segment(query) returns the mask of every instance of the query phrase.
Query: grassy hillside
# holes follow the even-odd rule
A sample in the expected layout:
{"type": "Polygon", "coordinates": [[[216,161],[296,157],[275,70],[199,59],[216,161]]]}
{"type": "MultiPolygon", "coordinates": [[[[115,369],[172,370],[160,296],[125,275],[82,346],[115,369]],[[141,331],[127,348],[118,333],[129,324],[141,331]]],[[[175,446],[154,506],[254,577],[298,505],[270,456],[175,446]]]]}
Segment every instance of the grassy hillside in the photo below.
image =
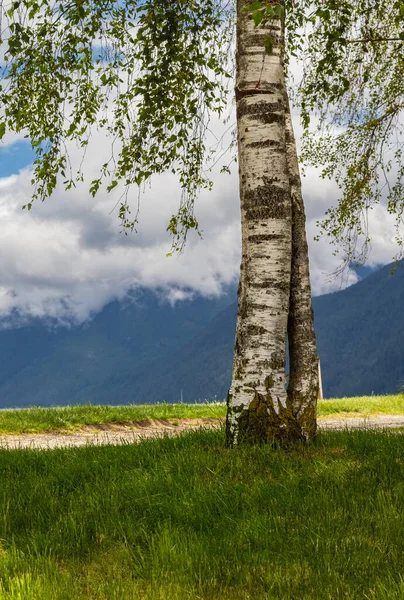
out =
{"type": "MultiPolygon", "coordinates": [[[[206,403],[204,404],[178,404],[132,405],[118,406],[104,405],[100,406],[88,405],[46,408],[36,408],[0,411],[0,433],[38,433],[44,431],[55,431],[63,429],[76,429],[84,425],[107,423],[137,422],[147,420],[152,420],[206,418],[217,418],[224,417],[226,413],[226,407],[224,403],[206,403]]],[[[395,396],[378,396],[325,400],[318,403],[318,418],[365,417],[371,415],[404,415],[404,394],[395,396]]]]}
{"type": "Polygon", "coordinates": [[[385,432],[335,432],[320,435],[315,444],[291,448],[288,452],[267,447],[223,449],[222,432],[204,431],[169,439],[161,439],[120,447],[92,447],[44,452],[30,450],[0,451],[0,598],[9,600],[403,600],[402,558],[404,554],[404,521],[401,514],[404,503],[404,436],[385,432]]]}

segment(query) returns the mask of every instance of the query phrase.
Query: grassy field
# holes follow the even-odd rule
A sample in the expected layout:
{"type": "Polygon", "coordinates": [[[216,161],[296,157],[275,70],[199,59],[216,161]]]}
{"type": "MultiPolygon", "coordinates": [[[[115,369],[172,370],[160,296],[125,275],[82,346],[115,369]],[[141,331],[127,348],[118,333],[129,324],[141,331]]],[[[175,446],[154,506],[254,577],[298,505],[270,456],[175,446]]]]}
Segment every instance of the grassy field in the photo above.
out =
{"type": "MultiPolygon", "coordinates": [[[[154,405],[100,406],[86,405],[55,408],[34,408],[15,410],[0,410],[0,433],[36,433],[49,430],[56,431],[62,429],[77,429],[84,425],[112,422],[131,422],[147,420],[163,420],[168,419],[224,417],[226,410],[224,403],[208,403],[204,404],[158,404],[154,405]]],[[[393,396],[376,396],[325,400],[319,403],[318,414],[319,418],[334,417],[344,417],[378,415],[404,415],[404,394],[393,396]]]]}
{"type": "Polygon", "coordinates": [[[202,430],[173,438],[157,439],[120,447],[93,447],[45,452],[30,450],[0,451],[0,598],[6,600],[392,600],[404,599],[403,560],[404,552],[404,436],[386,432],[326,432],[311,445],[294,447],[287,451],[263,447],[224,450],[223,432],[202,430]]]}
{"type": "Polygon", "coordinates": [[[62,429],[76,429],[83,425],[107,423],[137,422],[147,420],[165,420],[170,419],[220,417],[225,416],[225,403],[210,403],[208,404],[173,404],[106,406],[85,405],[45,408],[35,408],[0,411],[0,433],[34,433],[49,430],[55,431],[62,429]]]}
{"type": "Polygon", "coordinates": [[[399,395],[358,397],[324,400],[318,403],[318,417],[348,417],[378,415],[404,415],[404,394],[399,395]]]}

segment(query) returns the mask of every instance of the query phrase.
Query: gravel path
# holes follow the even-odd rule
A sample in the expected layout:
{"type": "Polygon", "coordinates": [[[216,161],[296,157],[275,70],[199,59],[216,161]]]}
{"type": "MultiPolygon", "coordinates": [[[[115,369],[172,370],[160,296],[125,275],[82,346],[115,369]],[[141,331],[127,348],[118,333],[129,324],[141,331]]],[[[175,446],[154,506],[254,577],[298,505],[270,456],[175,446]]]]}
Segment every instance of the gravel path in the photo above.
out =
{"type": "MultiPolygon", "coordinates": [[[[135,423],[129,426],[124,424],[102,424],[98,426],[87,426],[74,433],[62,432],[52,432],[36,434],[0,435],[0,448],[13,449],[29,448],[34,449],[51,449],[92,445],[114,445],[127,444],[142,441],[143,439],[167,435],[177,435],[185,431],[195,430],[201,427],[213,428],[222,426],[223,420],[211,418],[207,419],[189,419],[135,423]]],[[[375,429],[404,427],[404,416],[376,416],[367,418],[325,419],[319,419],[319,430],[358,429],[375,429]]]]}

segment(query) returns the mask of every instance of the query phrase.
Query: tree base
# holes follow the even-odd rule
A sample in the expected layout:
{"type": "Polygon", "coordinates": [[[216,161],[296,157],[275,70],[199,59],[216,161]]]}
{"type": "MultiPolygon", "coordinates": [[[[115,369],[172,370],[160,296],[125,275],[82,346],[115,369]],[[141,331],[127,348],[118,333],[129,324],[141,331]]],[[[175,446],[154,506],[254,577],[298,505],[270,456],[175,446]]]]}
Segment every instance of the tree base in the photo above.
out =
{"type": "Polygon", "coordinates": [[[316,385],[311,386],[311,393],[305,396],[301,393],[294,390],[293,392],[288,391],[288,403],[294,407],[294,413],[302,433],[306,439],[311,439],[317,434],[317,403],[318,383],[316,378],[316,385]]]}
{"type": "Polygon", "coordinates": [[[307,441],[307,436],[293,413],[288,399],[286,408],[279,404],[277,412],[274,407],[274,403],[270,393],[262,394],[255,392],[253,399],[247,409],[239,409],[228,404],[226,427],[226,443],[228,447],[245,443],[253,445],[268,443],[284,446],[299,441],[307,441]]]}

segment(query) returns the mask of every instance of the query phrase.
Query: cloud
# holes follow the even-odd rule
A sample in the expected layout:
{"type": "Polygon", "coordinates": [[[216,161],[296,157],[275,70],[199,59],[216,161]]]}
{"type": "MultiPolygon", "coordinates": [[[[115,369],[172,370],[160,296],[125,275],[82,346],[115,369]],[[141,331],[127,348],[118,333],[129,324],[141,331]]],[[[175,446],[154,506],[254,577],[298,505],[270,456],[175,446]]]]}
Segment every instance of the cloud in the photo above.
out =
{"type": "MultiPolygon", "coordinates": [[[[121,192],[117,190],[110,194],[101,193],[94,199],[88,194],[86,183],[68,192],[58,187],[53,197],[42,203],[35,203],[31,211],[20,210],[31,196],[30,169],[24,169],[17,175],[0,179],[0,250],[2,257],[0,268],[0,315],[6,316],[16,310],[22,315],[46,316],[83,321],[112,299],[122,298],[134,285],[166,290],[167,300],[176,301],[183,297],[183,290],[208,295],[219,295],[225,286],[237,279],[239,267],[239,243],[240,233],[237,179],[224,174],[218,180],[213,192],[204,191],[198,201],[198,216],[203,234],[202,241],[197,235],[190,235],[185,252],[180,256],[166,257],[170,249],[171,241],[166,229],[171,214],[177,210],[180,194],[179,187],[172,175],[157,176],[141,197],[138,233],[123,235],[114,209],[121,192]]],[[[89,150],[90,159],[85,166],[87,182],[97,175],[97,168],[108,148],[108,140],[99,136],[93,140],[89,150]]],[[[134,189],[132,203],[137,206],[137,193],[134,189]]]]}
{"type": "MultiPolygon", "coordinates": [[[[170,217],[177,209],[181,191],[173,175],[167,174],[155,178],[141,196],[138,232],[126,236],[121,233],[115,209],[121,192],[117,188],[109,194],[101,191],[94,200],[88,193],[88,184],[98,173],[98,168],[108,154],[109,140],[96,132],[90,143],[84,168],[87,182],[68,192],[58,187],[53,197],[42,203],[36,203],[30,212],[20,209],[31,198],[30,169],[24,168],[16,175],[0,179],[0,317],[18,312],[22,316],[51,317],[63,321],[84,321],[111,300],[123,298],[132,287],[142,286],[155,289],[173,303],[193,294],[217,295],[238,278],[240,259],[240,222],[237,165],[231,175],[219,174],[220,168],[230,157],[221,160],[213,174],[215,184],[212,191],[203,191],[197,203],[196,212],[203,234],[203,240],[191,234],[185,251],[181,256],[165,257],[170,248],[170,239],[166,227],[170,217]]],[[[316,222],[336,199],[338,190],[332,182],[323,181],[315,170],[308,170],[303,186],[305,197],[313,290],[315,294],[324,293],[356,281],[357,275],[350,272],[345,281],[333,280],[329,276],[337,267],[340,261],[326,241],[314,242],[316,222]]],[[[379,208],[370,216],[373,239],[372,264],[383,264],[390,261],[395,252],[393,226],[385,210],[379,208]]],[[[213,122],[211,127],[219,138],[224,127],[213,122]]],[[[134,188],[131,201],[136,210],[139,195],[134,188]]],[[[72,161],[79,161],[78,151],[72,148],[72,161]]],[[[224,150],[228,141],[223,142],[224,150]]]]}

